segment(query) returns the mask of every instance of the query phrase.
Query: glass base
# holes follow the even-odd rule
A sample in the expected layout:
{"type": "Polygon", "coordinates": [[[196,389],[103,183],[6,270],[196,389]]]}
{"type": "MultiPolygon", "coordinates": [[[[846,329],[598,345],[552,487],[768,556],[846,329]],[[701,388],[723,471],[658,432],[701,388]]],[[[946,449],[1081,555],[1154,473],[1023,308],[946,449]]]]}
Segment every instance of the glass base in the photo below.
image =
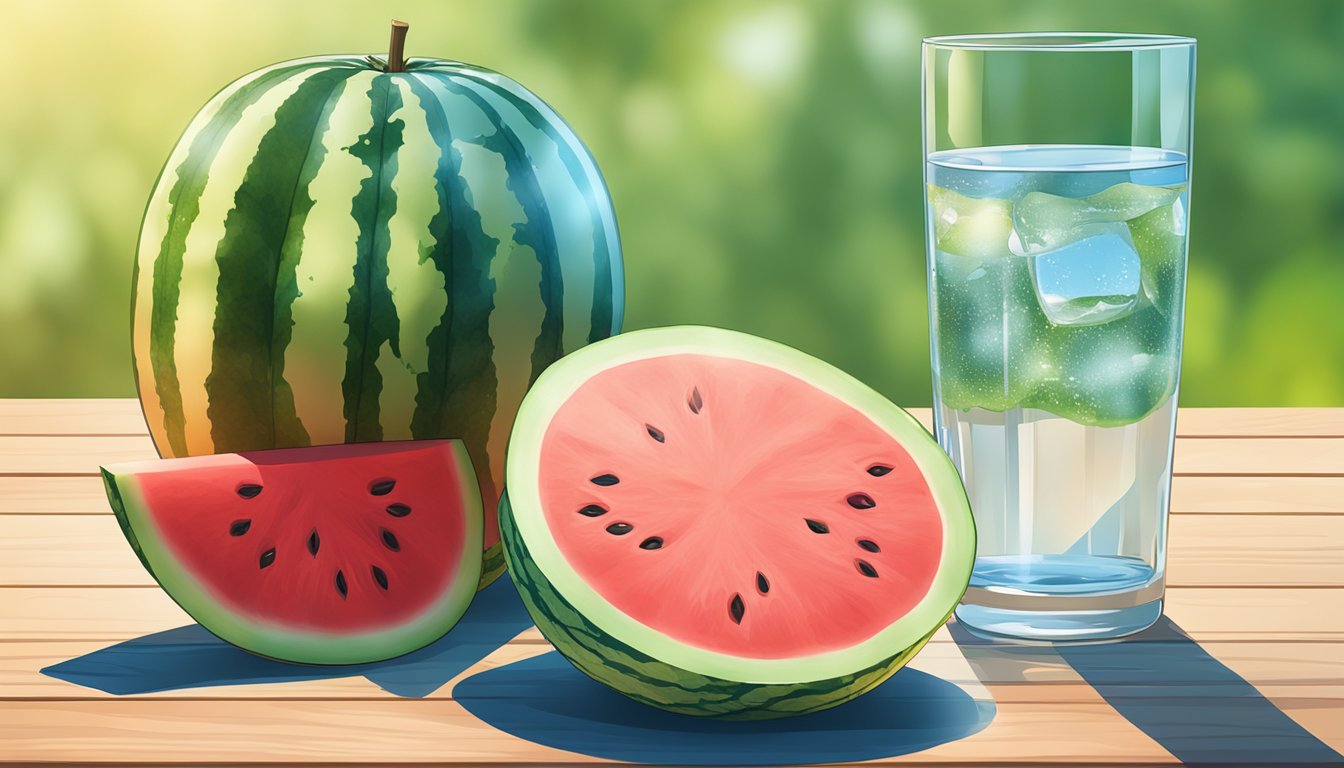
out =
{"type": "Polygon", "coordinates": [[[1049,642],[1100,640],[1119,638],[1137,633],[1153,625],[1162,614],[1162,598],[1130,607],[1101,610],[1051,611],[1003,609],[982,605],[959,605],[954,613],[958,623],[973,634],[991,639],[1027,640],[1049,642]]]}

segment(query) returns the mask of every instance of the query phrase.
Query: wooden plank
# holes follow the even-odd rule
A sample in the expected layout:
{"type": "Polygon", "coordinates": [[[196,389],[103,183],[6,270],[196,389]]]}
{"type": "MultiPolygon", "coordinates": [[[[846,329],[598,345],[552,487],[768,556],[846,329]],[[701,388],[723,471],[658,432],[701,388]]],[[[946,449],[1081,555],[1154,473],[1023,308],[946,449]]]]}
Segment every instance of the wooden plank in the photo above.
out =
{"type": "MultiPolygon", "coordinates": [[[[1172,586],[1344,586],[1344,516],[1295,515],[1178,515],[1170,523],[1168,584],[1172,586]]],[[[0,515],[0,586],[121,586],[154,584],[130,549],[113,515],[0,515]]]]}
{"type": "MultiPolygon", "coordinates": [[[[1067,663],[1047,648],[964,649],[946,637],[927,645],[910,666],[961,686],[986,685],[998,702],[1065,701],[1095,701],[1096,694],[1067,663]]],[[[1344,699],[1344,642],[1315,642],[1293,643],[1215,641],[1202,644],[1203,649],[1268,696],[1344,699]]],[[[111,697],[106,693],[43,674],[39,670],[107,648],[107,642],[74,641],[0,642],[0,699],[94,699],[111,697]]],[[[325,677],[315,674],[313,679],[291,679],[281,682],[207,685],[137,695],[156,698],[277,699],[352,699],[394,697],[359,675],[325,677]]],[[[550,650],[549,645],[514,641],[496,650],[480,665],[464,674],[510,663],[550,650]]],[[[1162,682],[1172,684],[1207,682],[1207,671],[1194,668],[1186,678],[1176,668],[1162,682]]],[[[154,665],[154,656],[128,657],[133,659],[124,670],[128,677],[154,665]]],[[[452,680],[431,696],[450,697],[452,680]]],[[[207,670],[199,680],[215,675],[225,678],[227,671],[207,670]]],[[[105,653],[102,664],[110,665],[117,656],[105,653]]],[[[1135,680],[1136,685],[1151,685],[1153,681],[1135,680]]]]}
{"type": "MultiPolygon", "coordinates": [[[[1172,514],[1250,514],[1277,513],[1344,514],[1344,478],[1324,477],[1175,477],[1172,484],[1172,514]]],[[[110,514],[100,477],[0,477],[0,514],[54,513],[59,514],[110,514]]]]}
{"type": "Polygon", "coordinates": [[[23,435],[27,434],[50,435],[147,435],[147,428],[137,400],[99,398],[94,399],[0,399],[0,435],[23,435]]]}
{"type": "Polygon", "coordinates": [[[78,477],[46,477],[0,476],[0,515],[44,513],[59,514],[111,514],[100,476],[78,477]]]}
{"type": "MultiPolygon", "coordinates": [[[[192,620],[157,587],[9,587],[0,589],[0,641],[82,640],[93,641],[119,641],[188,624],[192,620]]],[[[1344,588],[1248,588],[1174,587],[1167,590],[1167,612],[1173,620],[1200,642],[1216,640],[1303,640],[1326,641],[1344,640],[1344,612],[1337,609],[1344,604],[1344,588]]]]}
{"type": "Polygon", "coordinates": [[[1194,439],[1178,438],[1174,458],[1174,471],[1179,474],[1245,475],[1252,474],[1313,475],[1326,474],[1344,476],[1344,440],[1336,438],[1246,438],[1194,439]]]}
{"type": "Polygon", "coordinates": [[[1344,516],[1256,515],[1175,515],[1169,522],[1168,585],[1176,586],[1344,586],[1344,516]]]}
{"type": "Polygon", "coordinates": [[[1330,477],[1174,477],[1172,483],[1171,514],[1250,514],[1283,513],[1344,514],[1344,478],[1330,477]]]}
{"type": "Polygon", "coordinates": [[[1180,436],[1259,436],[1344,437],[1344,408],[1179,408],[1176,433],[1180,436]]]}
{"type": "Polygon", "coordinates": [[[83,475],[97,475],[100,465],[158,458],[148,435],[138,436],[95,436],[91,437],[35,436],[24,437],[0,436],[0,475],[78,474],[83,475]]]}
{"type": "Polygon", "coordinates": [[[131,549],[113,515],[76,515],[43,514],[0,516],[0,586],[117,585],[154,585],[153,581],[131,549]]]}
{"type": "MultiPolygon", "coordinates": [[[[82,700],[121,697],[44,674],[42,669],[107,648],[107,643],[76,642],[0,643],[0,699],[82,700]]],[[[312,670],[313,676],[265,682],[212,685],[208,684],[171,690],[133,694],[137,697],[177,699],[245,699],[250,700],[295,699],[349,700],[399,697],[382,689],[361,674],[342,671],[339,667],[328,668],[330,676],[323,676],[323,668],[309,668],[276,664],[279,669],[312,670]]],[[[513,662],[548,651],[550,646],[520,643],[504,646],[494,651],[490,657],[448,681],[433,696],[448,698],[452,686],[457,680],[474,673],[513,662]]],[[[127,676],[153,668],[154,658],[148,653],[124,669],[127,676]]],[[[225,670],[203,670],[199,681],[214,675],[227,680],[225,670]]],[[[110,666],[110,660],[99,662],[110,666]]]]}
{"type": "MultiPolygon", "coordinates": [[[[585,764],[599,761],[582,754],[559,751],[517,738],[508,738],[462,709],[455,701],[441,699],[357,701],[251,701],[245,709],[226,701],[173,701],[136,699],[108,701],[0,703],[0,743],[6,744],[6,758],[13,761],[132,762],[142,765],[167,762],[247,764],[276,762],[474,764],[585,764]]],[[[1076,765],[1085,760],[1111,763],[1175,765],[1171,755],[1102,702],[1021,704],[1001,707],[989,726],[976,735],[907,756],[866,764],[943,765],[988,761],[995,764],[1076,765]]]]}

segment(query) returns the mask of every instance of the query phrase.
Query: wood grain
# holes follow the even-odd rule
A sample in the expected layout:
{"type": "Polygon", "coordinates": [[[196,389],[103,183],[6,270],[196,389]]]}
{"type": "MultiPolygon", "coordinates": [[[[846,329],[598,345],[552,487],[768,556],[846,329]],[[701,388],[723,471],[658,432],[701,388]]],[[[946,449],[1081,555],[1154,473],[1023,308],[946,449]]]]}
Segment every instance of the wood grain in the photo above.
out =
{"type": "MultiPolygon", "coordinates": [[[[463,710],[455,701],[441,699],[358,701],[258,701],[241,708],[228,701],[169,701],[143,699],[79,702],[0,702],[0,738],[11,760],[175,762],[371,762],[388,765],[396,762],[536,765],[595,762],[588,756],[560,751],[516,738],[508,738],[463,710]]],[[[987,728],[976,735],[906,757],[876,764],[942,765],[984,761],[1015,764],[1077,764],[1080,754],[1102,762],[1134,764],[1175,764],[1168,753],[1104,703],[1022,704],[1002,708],[987,728]]]]}
{"type": "Polygon", "coordinates": [[[0,435],[36,434],[41,435],[147,435],[147,427],[137,401],[133,399],[0,399],[0,435]]]}
{"type": "Polygon", "coordinates": [[[1344,514],[1344,477],[1254,477],[1219,476],[1215,477],[1174,477],[1172,481],[1171,514],[1264,514],[1285,513],[1344,514]]]}
{"type": "MultiPolygon", "coordinates": [[[[1097,696],[1070,665],[1050,648],[961,647],[946,637],[929,644],[909,666],[961,686],[988,685],[999,703],[1030,701],[1094,701],[1097,696]]],[[[1202,648],[1266,695],[1288,697],[1344,697],[1344,642],[1296,642],[1288,655],[1282,642],[1203,642],[1202,648]]],[[[43,674],[42,669],[109,648],[106,642],[76,641],[0,642],[0,699],[78,700],[108,698],[114,695],[43,674]]],[[[231,682],[226,669],[202,671],[199,685],[136,695],[156,698],[281,699],[353,699],[397,697],[356,674],[334,669],[326,676],[316,669],[311,679],[296,678],[277,683],[231,682]]],[[[475,672],[514,662],[551,650],[548,644],[512,641],[494,652],[480,664],[449,681],[431,696],[450,697],[453,682],[475,672]]],[[[152,652],[141,657],[124,650],[124,664],[113,667],[122,651],[100,654],[98,662],[102,670],[115,669],[128,676],[154,668],[156,660],[152,652]]],[[[1169,685],[1207,683],[1207,670],[1176,667],[1162,678],[1169,685]]],[[[175,655],[164,664],[176,665],[196,651],[204,658],[219,658],[216,644],[190,649],[174,649],[175,655]]],[[[1152,686],[1152,680],[1134,680],[1134,686],[1152,686]]]]}
{"type": "Polygon", "coordinates": [[[1285,437],[1281,438],[1233,438],[1211,439],[1177,438],[1173,471],[1179,474],[1234,475],[1327,475],[1344,476],[1344,439],[1285,437]]]}
{"type": "Polygon", "coordinates": [[[75,437],[42,435],[36,436],[0,436],[0,475],[41,475],[60,474],[97,475],[100,465],[144,460],[158,458],[148,435],[75,437]]]}

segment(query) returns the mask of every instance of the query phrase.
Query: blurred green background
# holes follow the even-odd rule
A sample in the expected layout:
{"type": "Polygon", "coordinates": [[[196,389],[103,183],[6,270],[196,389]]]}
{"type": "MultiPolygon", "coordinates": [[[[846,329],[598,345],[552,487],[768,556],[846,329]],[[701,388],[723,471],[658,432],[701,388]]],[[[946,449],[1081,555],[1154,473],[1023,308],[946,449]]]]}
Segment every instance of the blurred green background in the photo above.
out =
{"type": "Polygon", "coordinates": [[[929,34],[1068,29],[1180,33],[1199,38],[1190,275],[1182,403],[1189,405],[1344,405],[1344,2],[1129,1],[1124,3],[831,0],[754,2],[633,0],[435,0],[359,3],[336,0],[169,2],[165,0],[2,0],[0,24],[0,264],[0,397],[132,395],[128,317],[132,259],[143,203],[166,155],[195,110],[229,80],[273,61],[318,53],[383,52],[391,15],[411,21],[408,54],[456,58],[503,71],[539,93],[565,116],[594,152],[613,191],[627,256],[628,328],[685,322],[717,324],[777,338],[837,363],[906,406],[930,403],[920,170],[919,39],[929,34]]]}

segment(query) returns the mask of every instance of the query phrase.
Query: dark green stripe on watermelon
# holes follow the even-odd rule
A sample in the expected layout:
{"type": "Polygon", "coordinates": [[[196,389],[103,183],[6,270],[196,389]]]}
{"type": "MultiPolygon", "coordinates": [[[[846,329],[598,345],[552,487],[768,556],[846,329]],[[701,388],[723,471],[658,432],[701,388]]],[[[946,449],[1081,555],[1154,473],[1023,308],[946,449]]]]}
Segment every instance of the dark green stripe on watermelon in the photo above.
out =
{"type": "MultiPolygon", "coordinates": [[[[591,324],[588,341],[592,342],[608,338],[613,332],[612,251],[607,239],[605,222],[601,210],[592,197],[586,195],[584,199],[590,216],[594,242],[594,273],[591,324]]],[[[531,125],[549,138],[555,145],[558,154],[571,179],[578,188],[586,188],[602,181],[600,177],[590,181],[577,154],[585,149],[577,148],[558,132],[554,123],[543,116],[528,99],[497,83],[463,72],[456,72],[456,76],[488,89],[515,107],[531,125]]]]}
{"type": "Polygon", "coordinates": [[[169,193],[170,220],[153,267],[153,290],[151,296],[136,296],[134,301],[151,301],[150,363],[163,413],[163,418],[171,455],[186,455],[185,419],[175,358],[175,334],[186,240],[199,211],[200,198],[209,179],[209,170],[220,147],[245,110],[280,82],[303,71],[323,66],[319,62],[279,68],[266,73],[228,97],[213,118],[195,136],[185,159],[175,170],[177,179],[169,193]]]}
{"type": "Polygon", "coordinates": [[[898,656],[844,677],[799,684],[749,684],[702,675],[667,664],[615,639],[584,617],[555,589],[536,566],[516,526],[506,493],[499,506],[499,525],[509,571],[530,614],[540,631],[578,670],[637,701],[683,714],[746,720],[788,716],[836,706],[874,688],[900,669],[923,645],[922,641],[898,656]]]}
{"type": "Polygon", "coordinates": [[[484,499],[496,499],[500,490],[495,486],[486,449],[491,423],[495,415],[497,379],[489,321],[494,308],[495,283],[489,272],[499,241],[485,233],[480,215],[470,203],[466,180],[461,177],[461,155],[452,145],[453,139],[447,115],[431,88],[414,76],[408,81],[441,154],[434,174],[440,207],[428,226],[436,241],[427,256],[444,276],[448,302],[441,320],[428,337],[428,371],[419,374],[415,411],[411,427],[414,440],[449,435],[462,438],[469,448],[484,499]]]}
{"type": "MultiPolygon", "coordinates": [[[[311,147],[325,133],[330,104],[352,72],[333,68],[310,76],[276,111],[275,125],[262,139],[235,196],[235,206],[225,218],[225,233],[215,253],[219,271],[211,372],[206,380],[211,435],[216,452],[251,450],[276,445],[277,431],[298,432],[307,443],[290,396],[279,420],[284,430],[277,430],[273,381],[278,378],[273,365],[277,296],[282,251],[290,226],[300,227],[313,202],[306,192],[316,168],[304,168],[311,147]]],[[[283,323],[287,335],[289,323],[287,315],[283,323]]],[[[291,302],[298,290],[291,289],[291,302]]]]}
{"type": "Polygon", "coordinates": [[[504,158],[507,175],[506,186],[517,198],[524,212],[525,221],[514,224],[514,242],[533,249],[541,269],[540,291],[545,312],[532,354],[531,384],[549,364],[563,355],[563,286],[560,271],[560,256],[552,223],[533,165],[521,141],[491,105],[470,87],[449,78],[442,78],[441,82],[449,89],[469,99],[495,127],[495,132],[482,140],[482,146],[504,158]]]}
{"type": "Polygon", "coordinates": [[[371,175],[363,181],[352,203],[352,216],[358,223],[357,256],[347,312],[347,361],[343,387],[346,442],[378,441],[383,437],[378,404],[383,379],[376,365],[382,343],[390,343],[393,354],[399,356],[399,321],[389,288],[387,255],[390,244],[389,222],[396,208],[396,194],[391,185],[398,168],[396,154],[403,142],[404,120],[389,118],[403,105],[400,91],[395,86],[391,75],[375,77],[368,92],[372,106],[372,127],[349,151],[370,169],[371,175]]]}

